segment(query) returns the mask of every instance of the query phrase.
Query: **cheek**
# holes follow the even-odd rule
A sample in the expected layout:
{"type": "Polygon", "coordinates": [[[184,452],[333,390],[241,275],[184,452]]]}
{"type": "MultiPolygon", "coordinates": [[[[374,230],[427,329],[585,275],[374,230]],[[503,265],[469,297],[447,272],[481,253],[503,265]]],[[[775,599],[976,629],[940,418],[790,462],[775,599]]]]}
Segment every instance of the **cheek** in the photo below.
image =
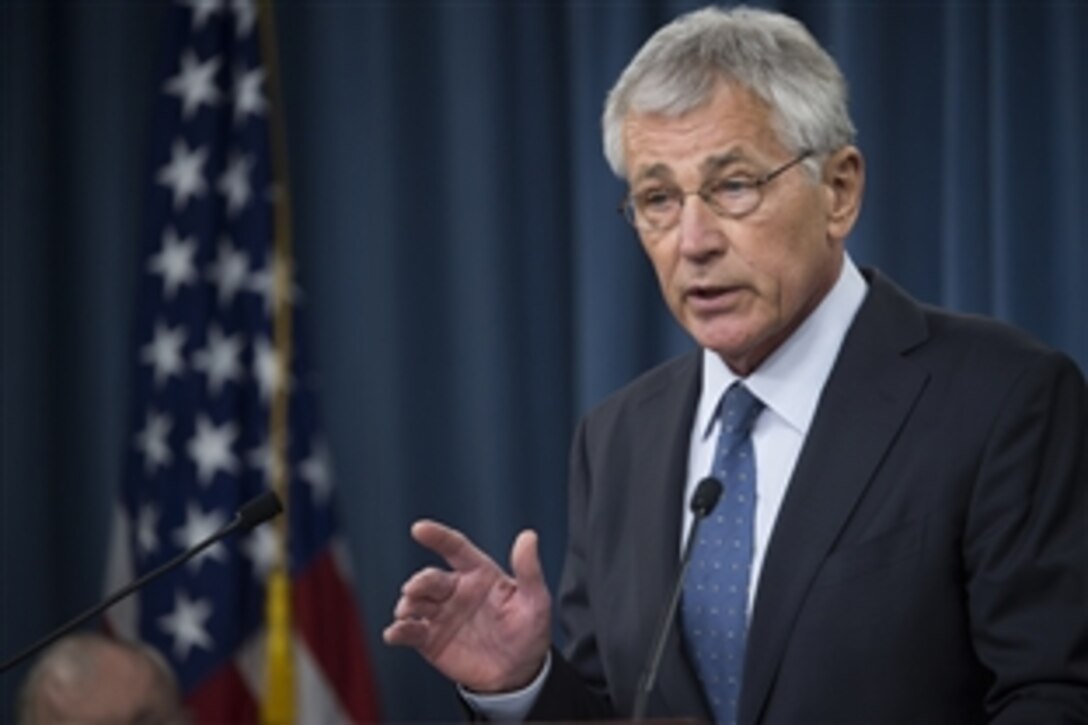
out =
{"type": "Polygon", "coordinates": [[[777,302],[782,308],[791,309],[808,295],[808,289],[814,277],[823,277],[835,254],[831,244],[811,225],[798,224],[782,228],[764,238],[762,243],[752,247],[750,256],[747,260],[759,285],[762,295],[777,302]]]}
{"type": "Polygon", "coordinates": [[[828,247],[824,240],[813,240],[811,245],[798,248],[789,256],[780,260],[779,272],[775,281],[777,292],[777,304],[779,313],[783,318],[790,319],[811,309],[830,288],[837,277],[837,267],[835,263],[835,251],[828,247]]]}
{"type": "Polygon", "coordinates": [[[648,245],[644,243],[643,248],[652,266],[662,292],[666,298],[671,300],[677,286],[677,268],[679,256],[676,252],[663,244],[653,245],[648,245]]]}
{"type": "Polygon", "coordinates": [[[739,270],[755,294],[756,304],[765,312],[770,308],[777,308],[781,301],[783,289],[793,262],[789,251],[780,245],[771,244],[762,239],[750,244],[734,244],[729,251],[733,256],[732,265],[739,270]]]}

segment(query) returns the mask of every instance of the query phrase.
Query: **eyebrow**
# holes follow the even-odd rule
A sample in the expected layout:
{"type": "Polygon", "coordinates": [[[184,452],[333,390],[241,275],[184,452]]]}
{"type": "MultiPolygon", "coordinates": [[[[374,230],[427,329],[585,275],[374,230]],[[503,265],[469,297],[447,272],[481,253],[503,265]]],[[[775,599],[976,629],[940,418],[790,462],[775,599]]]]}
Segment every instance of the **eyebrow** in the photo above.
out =
{"type": "Polygon", "coordinates": [[[631,183],[633,185],[645,179],[670,180],[674,179],[674,174],[669,166],[663,163],[656,163],[642,169],[632,178],[631,183]]]}
{"type": "MultiPolygon", "coordinates": [[[[701,177],[706,178],[719,172],[723,169],[735,163],[749,160],[745,154],[737,150],[733,150],[707,157],[699,166],[701,177]]],[[[673,181],[675,176],[670,166],[663,163],[655,163],[638,171],[631,181],[632,186],[646,179],[664,180],[673,181]]]]}
{"type": "Polygon", "coordinates": [[[704,178],[710,176],[735,163],[748,160],[743,153],[736,150],[726,152],[709,157],[700,164],[700,172],[704,178]]]}

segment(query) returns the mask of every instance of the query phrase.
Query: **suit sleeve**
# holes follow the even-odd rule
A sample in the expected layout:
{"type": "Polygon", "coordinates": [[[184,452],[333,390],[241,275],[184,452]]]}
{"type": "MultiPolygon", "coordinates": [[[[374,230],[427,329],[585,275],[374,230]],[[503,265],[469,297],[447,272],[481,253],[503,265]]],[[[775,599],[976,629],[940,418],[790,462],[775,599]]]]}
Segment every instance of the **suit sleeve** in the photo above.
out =
{"type": "Polygon", "coordinates": [[[985,706],[993,724],[1088,722],[1088,438],[1088,395],[1083,377],[1071,361],[1055,353],[1030,366],[1009,389],[982,455],[965,525],[963,551],[972,635],[978,656],[993,675],[985,706]]]}
{"type": "Polygon", "coordinates": [[[587,522],[591,481],[586,451],[586,423],[583,419],[575,435],[570,456],[567,547],[563,571],[556,601],[565,642],[562,652],[553,651],[553,665],[540,696],[529,714],[531,720],[568,720],[612,718],[616,716],[606,692],[606,685],[595,636],[594,614],[587,586],[587,549],[591,533],[587,522]]]}

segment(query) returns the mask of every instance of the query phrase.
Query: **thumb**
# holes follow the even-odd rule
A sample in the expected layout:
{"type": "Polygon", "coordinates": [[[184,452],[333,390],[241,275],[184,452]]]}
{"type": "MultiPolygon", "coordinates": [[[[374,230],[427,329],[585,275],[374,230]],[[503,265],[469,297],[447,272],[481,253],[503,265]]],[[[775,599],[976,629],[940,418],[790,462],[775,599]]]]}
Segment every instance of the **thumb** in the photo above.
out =
{"type": "Polygon", "coordinates": [[[510,563],[518,587],[530,595],[536,595],[542,592],[546,595],[546,585],[538,551],[538,537],[535,531],[526,530],[521,532],[515,541],[511,553],[510,563]]]}

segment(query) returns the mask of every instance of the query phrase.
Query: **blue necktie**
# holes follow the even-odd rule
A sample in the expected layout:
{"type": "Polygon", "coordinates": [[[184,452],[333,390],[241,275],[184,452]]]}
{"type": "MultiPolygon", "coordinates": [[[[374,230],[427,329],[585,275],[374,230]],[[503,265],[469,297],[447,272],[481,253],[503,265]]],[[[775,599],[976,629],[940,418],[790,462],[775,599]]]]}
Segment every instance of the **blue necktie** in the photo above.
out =
{"type": "Polygon", "coordinates": [[[746,641],[748,600],[753,549],[754,516],[756,495],[755,464],[750,431],[764,405],[740,383],[735,383],[723,395],[719,409],[720,432],[711,474],[723,484],[724,492],[716,508],[701,525],[692,553],[692,564],[685,581],[681,614],[688,646],[717,723],[731,725],[736,722],[746,641]]]}

